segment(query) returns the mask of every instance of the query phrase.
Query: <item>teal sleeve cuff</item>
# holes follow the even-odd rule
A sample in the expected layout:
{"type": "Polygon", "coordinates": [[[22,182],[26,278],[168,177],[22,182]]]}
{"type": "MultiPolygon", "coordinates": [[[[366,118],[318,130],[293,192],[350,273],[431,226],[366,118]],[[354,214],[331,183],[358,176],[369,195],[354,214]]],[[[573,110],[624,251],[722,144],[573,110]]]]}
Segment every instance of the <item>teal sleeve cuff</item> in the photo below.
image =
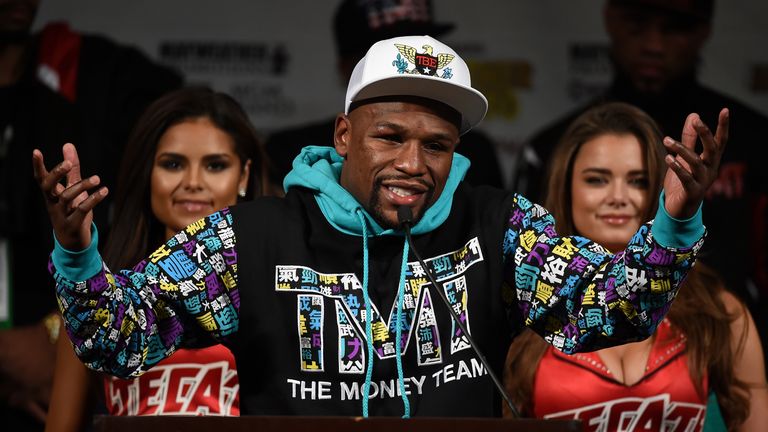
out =
{"type": "Polygon", "coordinates": [[[80,251],[71,251],[64,248],[58,241],[54,234],[54,249],[51,255],[52,261],[57,271],[65,278],[71,281],[84,281],[102,271],[102,260],[98,250],[98,231],[95,224],[91,224],[91,244],[86,248],[80,251]]]}
{"type": "Polygon", "coordinates": [[[659,199],[659,203],[656,215],[651,230],[654,238],[661,246],[673,248],[689,248],[704,235],[705,230],[702,217],[702,206],[700,205],[696,213],[688,219],[682,220],[671,217],[666,211],[664,203],[665,198],[664,191],[662,191],[659,199]]]}
{"type": "Polygon", "coordinates": [[[710,432],[723,431],[727,430],[717,397],[714,391],[710,391],[707,403],[703,432],[710,432]]]}

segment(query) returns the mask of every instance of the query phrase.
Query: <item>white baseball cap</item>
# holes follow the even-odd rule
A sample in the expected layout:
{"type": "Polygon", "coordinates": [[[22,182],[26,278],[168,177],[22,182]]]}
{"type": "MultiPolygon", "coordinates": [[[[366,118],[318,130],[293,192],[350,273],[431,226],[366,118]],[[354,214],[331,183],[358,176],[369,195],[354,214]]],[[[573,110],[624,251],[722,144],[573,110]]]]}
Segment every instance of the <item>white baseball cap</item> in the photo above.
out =
{"type": "Polygon", "coordinates": [[[452,48],[429,36],[406,36],[379,41],[372,45],[365,56],[358,62],[351,76],[346,93],[345,113],[348,114],[352,103],[382,96],[417,96],[439,101],[453,108],[461,114],[460,134],[463,134],[480,123],[487,111],[488,105],[487,100],[482,93],[472,88],[469,68],[452,48]]]}

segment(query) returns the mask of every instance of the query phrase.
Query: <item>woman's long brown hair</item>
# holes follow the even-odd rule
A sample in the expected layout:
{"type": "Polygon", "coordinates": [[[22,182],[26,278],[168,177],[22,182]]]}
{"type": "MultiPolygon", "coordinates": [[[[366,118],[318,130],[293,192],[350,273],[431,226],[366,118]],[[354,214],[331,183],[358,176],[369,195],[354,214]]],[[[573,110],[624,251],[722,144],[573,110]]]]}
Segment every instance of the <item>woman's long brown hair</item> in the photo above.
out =
{"type": "MultiPolygon", "coordinates": [[[[684,281],[668,315],[674,329],[685,336],[687,361],[691,378],[704,400],[708,391],[715,391],[728,430],[736,429],[749,416],[748,385],[734,376],[734,359],[741,353],[746,337],[746,323],[735,350],[721,348],[732,346],[731,324],[744,310],[730,314],[721,298],[724,288],[723,282],[714,271],[698,262],[684,281]],[[709,388],[702,388],[705,374],[709,381],[709,388]]],[[[637,137],[644,149],[649,182],[648,189],[649,205],[644,218],[649,221],[655,214],[666,168],[664,161],[665,151],[661,144],[662,136],[654,121],[640,109],[624,103],[609,103],[590,109],[577,118],[567,130],[553,156],[549,171],[546,206],[555,218],[557,232],[561,235],[576,235],[571,209],[571,184],[573,163],[579,150],[584,143],[604,134],[630,134],[637,137]]],[[[532,397],[536,370],[549,345],[531,330],[525,330],[511,343],[505,366],[505,386],[520,411],[529,416],[533,414],[532,397]]]]}
{"type": "Polygon", "coordinates": [[[153,214],[150,202],[150,179],[158,142],[169,128],[190,119],[206,118],[232,138],[236,152],[242,165],[251,160],[251,172],[245,199],[261,195],[265,189],[267,158],[256,132],[240,105],[230,96],[202,87],[191,87],[169,93],[152,103],[139,119],[129,139],[120,167],[120,174],[115,196],[112,227],[104,251],[105,262],[115,270],[135,265],[153,249],[165,241],[165,228],[153,214]]]}

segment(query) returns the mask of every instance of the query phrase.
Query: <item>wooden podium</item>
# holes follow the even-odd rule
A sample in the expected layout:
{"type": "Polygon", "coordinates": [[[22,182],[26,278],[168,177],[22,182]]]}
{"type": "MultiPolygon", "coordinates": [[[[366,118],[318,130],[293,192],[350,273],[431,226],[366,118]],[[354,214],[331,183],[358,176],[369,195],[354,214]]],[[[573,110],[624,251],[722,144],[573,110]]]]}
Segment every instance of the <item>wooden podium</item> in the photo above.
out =
{"type": "Polygon", "coordinates": [[[97,416],[94,422],[94,432],[150,432],[154,431],[171,432],[242,432],[246,431],[273,432],[300,431],[325,432],[367,431],[376,432],[423,431],[447,432],[451,431],[516,432],[579,432],[583,431],[580,421],[486,418],[454,418],[444,417],[403,419],[394,417],[317,417],[288,416],[198,417],[188,416],[97,416]]]}

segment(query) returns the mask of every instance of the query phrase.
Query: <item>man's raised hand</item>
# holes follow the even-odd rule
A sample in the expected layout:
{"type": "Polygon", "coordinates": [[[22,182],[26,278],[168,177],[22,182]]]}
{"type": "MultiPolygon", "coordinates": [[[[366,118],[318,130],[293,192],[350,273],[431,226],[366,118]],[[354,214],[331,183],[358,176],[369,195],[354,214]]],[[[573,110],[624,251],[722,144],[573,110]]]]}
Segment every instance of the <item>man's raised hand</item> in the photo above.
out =
{"type": "Polygon", "coordinates": [[[37,149],[33,150],[32,158],[34,175],[43,195],[56,238],[64,248],[72,250],[82,250],[91,243],[90,227],[93,216],[92,209],[106,197],[108,192],[106,187],[95,188],[99,186],[100,180],[98,176],[92,176],[85,179],[81,178],[79,159],[74,145],[67,143],[62,148],[63,160],[50,171],[46,170],[43,154],[37,149]]]}
{"type": "Polygon", "coordinates": [[[667,136],[663,141],[666,148],[670,153],[665,158],[668,168],[664,182],[665,200],[664,205],[667,212],[673,217],[679,219],[687,219],[695,214],[710,187],[717,177],[721,158],[728,138],[729,120],[729,110],[725,108],[719,113],[717,129],[714,136],[697,114],[689,114],[683,127],[681,143],[667,136]],[[703,150],[701,154],[697,154],[695,150],[696,143],[700,138],[703,150]]]}

